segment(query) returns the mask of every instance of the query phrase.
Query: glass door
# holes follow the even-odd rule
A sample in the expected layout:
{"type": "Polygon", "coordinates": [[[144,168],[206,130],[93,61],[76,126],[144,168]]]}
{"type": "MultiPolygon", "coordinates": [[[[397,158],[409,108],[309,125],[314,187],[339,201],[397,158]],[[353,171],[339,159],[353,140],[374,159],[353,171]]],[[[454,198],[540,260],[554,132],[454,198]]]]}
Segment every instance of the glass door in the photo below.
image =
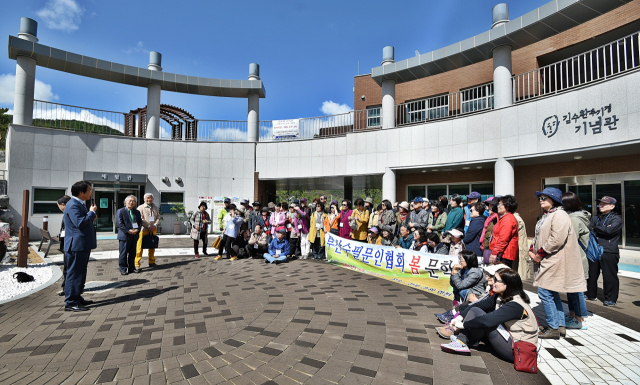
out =
{"type": "Polygon", "coordinates": [[[621,183],[613,183],[609,184],[595,184],[595,198],[598,199],[602,198],[604,196],[609,196],[615,198],[617,202],[616,206],[614,210],[617,214],[622,214],[622,187],[621,183]]]}
{"type": "Polygon", "coordinates": [[[640,247],[640,180],[636,180],[632,181],[624,181],[625,211],[625,246],[640,247]]]}
{"type": "Polygon", "coordinates": [[[97,218],[95,223],[96,231],[99,232],[115,232],[114,220],[115,216],[114,204],[115,192],[112,190],[108,191],[100,190],[94,190],[94,201],[97,206],[97,218]]]}
{"type": "Polygon", "coordinates": [[[587,211],[593,215],[594,211],[593,212],[594,205],[593,207],[594,202],[593,193],[593,184],[587,185],[573,185],[568,186],[568,191],[572,192],[578,196],[583,205],[583,209],[587,211]]]}

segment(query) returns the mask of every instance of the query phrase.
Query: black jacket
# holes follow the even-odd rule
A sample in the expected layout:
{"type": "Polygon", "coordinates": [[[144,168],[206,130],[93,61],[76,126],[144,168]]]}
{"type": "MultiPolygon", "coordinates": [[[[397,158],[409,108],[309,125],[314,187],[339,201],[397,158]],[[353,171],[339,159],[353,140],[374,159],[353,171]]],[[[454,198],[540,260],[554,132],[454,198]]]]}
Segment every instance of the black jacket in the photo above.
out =
{"type": "Polygon", "coordinates": [[[464,238],[463,241],[465,245],[465,249],[475,252],[477,256],[482,257],[483,253],[481,246],[481,238],[482,232],[484,228],[484,223],[487,218],[482,215],[479,216],[471,219],[471,220],[464,238]]]}
{"type": "Polygon", "coordinates": [[[623,224],[622,217],[618,214],[614,212],[610,212],[609,214],[599,214],[591,218],[590,229],[598,238],[598,242],[604,249],[604,253],[608,253],[619,254],[618,245],[621,237],[623,224]]]}

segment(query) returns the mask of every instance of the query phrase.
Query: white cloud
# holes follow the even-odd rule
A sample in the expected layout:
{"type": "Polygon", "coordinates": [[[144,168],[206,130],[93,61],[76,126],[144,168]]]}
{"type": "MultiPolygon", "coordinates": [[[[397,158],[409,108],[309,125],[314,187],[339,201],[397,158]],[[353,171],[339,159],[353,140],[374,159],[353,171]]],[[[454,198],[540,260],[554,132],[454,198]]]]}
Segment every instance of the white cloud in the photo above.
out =
{"type": "Polygon", "coordinates": [[[339,104],[330,100],[323,103],[320,109],[324,114],[329,115],[341,114],[346,113],[352,111],[352,108],[345,104],[339,104]]]}
{"type": "MultiPolygon", "coordinates": [[[[0,104],[14,104],[15,80],[15,74],[2,74],[0,77],[0,104]]],[[[58,100],[58,96],[52,92],[52,86],[36,79],[35,82],[34,98],[37,100],[47,101],[58,100]]]]}
{"type": "Polygon", "coordinates": [[[81,21],[81,17],[85,10],[74,0],[49,0],[46,4],[44,8],[35,13],[43,20],[47,27],[56,30],[61,30],[67,32],[71,32],[77,30],[81,21]]]}
{"type": "Polygon", "coordinates": [[[37,104],[34,109],[33,119],[80,121],[98,125],[107,126],[124,133],[124,115],[119,113],[110,113],[97,110],[90,110],[81,108],[77,108],[54,104],[45,104],[41,106],[37,104]]]}
{"type": "Polygon", "coordinates": [[[138,41],[137,45],[134,47],[130,47],[122,52],[129,54],[142,52],[143,53],[149,53],[150,51],[145,48],[144,47],[144,42],[142,41],[138,41]]]}

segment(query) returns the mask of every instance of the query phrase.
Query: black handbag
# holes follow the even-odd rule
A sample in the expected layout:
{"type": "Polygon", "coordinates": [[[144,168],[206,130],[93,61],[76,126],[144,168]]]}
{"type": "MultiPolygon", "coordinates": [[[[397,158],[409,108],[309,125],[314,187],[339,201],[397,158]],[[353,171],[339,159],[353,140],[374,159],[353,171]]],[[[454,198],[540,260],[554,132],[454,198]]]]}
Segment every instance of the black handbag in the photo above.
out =
{"type": "Polygon", "coordinates": [[[159,242],[159,237],[155,235],[151,234],[147,234],[142,237],[142,242],[141,248],[144,249],[154,249],[158,248],[159,242]]]}

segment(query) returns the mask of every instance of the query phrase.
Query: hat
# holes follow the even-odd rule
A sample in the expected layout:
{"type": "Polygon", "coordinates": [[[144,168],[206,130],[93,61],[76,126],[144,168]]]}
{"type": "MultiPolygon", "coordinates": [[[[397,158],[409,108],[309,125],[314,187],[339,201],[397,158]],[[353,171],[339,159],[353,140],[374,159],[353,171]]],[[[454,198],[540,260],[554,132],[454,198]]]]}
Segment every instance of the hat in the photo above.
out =
{"type": "Polygon", "coordinates": [[[504,264],[497,264],[495,265],[488,265],[483,267],[483,270],[487,273],[492,276],[494,276],[498,270],[505,269],[509,269],[509,266],[508,266],[504,264]]]}
{"type": "Polygon", "coordinates": [[[256,206],[260,207],[261,205],[259,201],[256,201],[252,203],[252,206],[256,207],[254,206],[256,206]]]}
{"type": "Polygon", "coordinates": [[[481,198],[481,194],[477,192],[474,191],[467,195],[467,199],[479,199],[481,198]]]}
{"type": "Polygon", "coordinates": [[[268,208],[270,209],[274,209],[275,208],[275,204],[273,202],[269,202],[268,204],[268,208]]]}
{"type": "Polygon", "coordinates": [[[483,202],[483,203],[495,205],[499,202],[499,197],[489,197],[488,199],[483,202]]]}
{"type": "Polygon", "coordinates": [[[562,192],[558,188],[552,187],[546,187],[542,192],[538,192],[538,191],[535,193],[538,198],[542,195],[546,195],[547,196],[554,201],[562,205],[562,192]]]}
{"type": "Polygon", "coordinates": [[[400,203],[399,206],[400,207],[404,208],[407,212],[409,209],[409,203],[405,201],[404,201],[400,203]]]}
{"type": "Polygon", "coordinates": [[[363,201],[371,204],[373,204],[373,201],[371,197],[368,197],[363,201]]]}
{"type": "Polygon", "coordinates": [[[379,231],[378,230],[375,226],[373,227],[372,227],[367,231],[373,233],[378,234],[379,231]]]}
{"type": "Polygon", "coordinates": [[[307,202],[307,198],[304,197],[300,199],[300,202],[305,203],[307,202]]]}
{"type": "Polygon", "coordinates": [[[393,233],[393,228],[391,226],[385,225],[381,228],[382,231],[386,231],[390,233],[393,233]]]}
{"type": "Polygon", "coordinates": [[[267,211],[268,213],[268,207],[262,207],[261,212],[267,211]]]}
{"type": "Polygon", "coordinates": [[[294,204],[298,204],[301,202],[297,199],[294,199],[293,202],[294,204]]]}
{"type": "Polygon", "coordinates": [[[611,204],[615,205],[617,202],[618,201],[614,198],[609,196],[603,196],[601,199],[597,199],[596,202],[602,202],[607,204],[611,204]]]}
{"type": "Polygon", "coordinates": [[[334,205],[338,206],[338,202],[336,200],[332,200],[330,203],[330,205],[334,205]]]}
{"type": "Polygon", "coordinates": [[[417,197],[412,201],[415,203],[421,203],[423,202],[423,198],[418,196],[419,197],[417,197]]]}
{"type": "Polygon", "coordinates": [[[249,202],[248,199],[244,198],[239,202],[242,204],[247,204],[249,202]]]}
{"type": "Polygon", "coordinates": [[[244,206],[240,205],[241,206],[237,206],[236,209],[242,213],[245,213],[245,209],[246,210],[244,206]]]}
{"type": "Polygon", "coordinates": [[[464,236],[464,234],[460,231],[456,229],[451,229],[453,230],[449,230],[448,233],[457,238],[464,236]]]}
{"type": "Polygon", "coordinates": [[[230,198],[225,198],[224,201],[224,203],[230,203],[231,202],[230,198]]]}
{"type": "Polygon", "coordinates": [[[275,232],[280,233],[286,234],[286,230],[283,226],[282,228],[280,228],[275,232]]]}

